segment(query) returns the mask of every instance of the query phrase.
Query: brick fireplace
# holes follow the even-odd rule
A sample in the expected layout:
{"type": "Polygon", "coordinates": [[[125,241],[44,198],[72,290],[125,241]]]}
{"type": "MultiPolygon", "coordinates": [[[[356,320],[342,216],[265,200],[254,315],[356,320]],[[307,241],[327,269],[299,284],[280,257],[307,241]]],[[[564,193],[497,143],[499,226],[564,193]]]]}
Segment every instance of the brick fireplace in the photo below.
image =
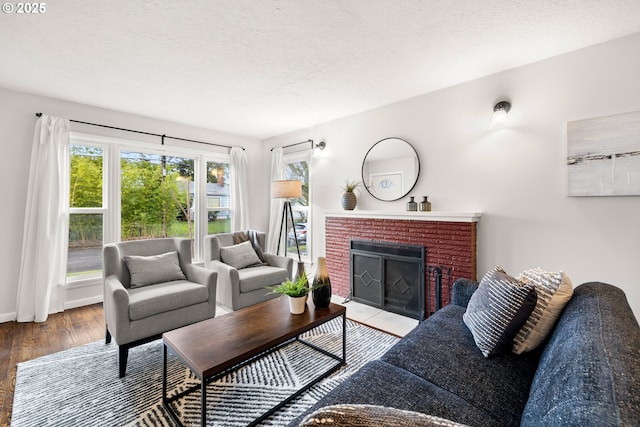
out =
{"type": "MultiPolygon", "coordinates": [[[[455,212],[412,212],[400,213],[355,211],[325,214],[325,248],[327,266],[334,294],[344,297],[348,296],[350,288],[350,243],[352,239],[378,241],[401,244],[420,245],[425,246],[425,291],[427,312],[432,312],[435,305],[435,281],[428,266],[442,266],[451,270],[451,283],[458,278],[467,278],[476,279],[476,252],[477,226],[481,215],[477,213],[455,212]]],[[[442,293],[442,305],[448,304],[450,296],[448,285],[448,277],[444,279],[442,293]]]]}

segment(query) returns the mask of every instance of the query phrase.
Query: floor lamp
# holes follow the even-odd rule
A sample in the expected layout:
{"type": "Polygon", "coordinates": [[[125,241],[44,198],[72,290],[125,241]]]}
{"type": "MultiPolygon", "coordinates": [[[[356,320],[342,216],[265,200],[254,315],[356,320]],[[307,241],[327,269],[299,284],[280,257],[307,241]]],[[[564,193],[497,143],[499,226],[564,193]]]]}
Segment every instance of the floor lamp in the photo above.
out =
{"type": "MultiPolygon", "coordinates": [[[[302,193],[301,181],[297,180],[277,180],[272,181],[271,190],[272,198],[285,198],[280,227],[277,250],[277,256],[279,252],[283,231],[286,232],[287,216],[290,216],[299,261],[298,264],[297,275],[300,276],[304,273],[304,264],[301,259],[297,235],[295,228],[293,216],[290,199],[301,197],[302,193]]],[[[285,247],[284,254],[286,257],[287,251],[287,245],[285,241],[285,247]]]]}

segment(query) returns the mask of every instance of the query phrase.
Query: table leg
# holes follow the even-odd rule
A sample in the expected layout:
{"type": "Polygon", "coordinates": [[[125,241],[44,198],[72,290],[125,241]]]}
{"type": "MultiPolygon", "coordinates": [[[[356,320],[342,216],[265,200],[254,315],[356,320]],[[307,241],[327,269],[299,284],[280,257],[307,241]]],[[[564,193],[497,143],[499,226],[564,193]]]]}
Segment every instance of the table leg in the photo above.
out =
{"type": "Polygon", "coordinates": [[[201,385],[201,426],[204,427],[206,426],[206,392],[207,382],[206,380],[202,380],[201,385]]]}
{"type": "Polygon", "coordinates": [[[342,362],[346,364],[346,351],[347,353],[346,344],[346,319],[347,321],[346,315],[346,311],[344,312],[342,316],[343,330],[343,355],[342,362]]]}
{"type": "Polygon", "coordinates": [[[167,347],[163,342],[163,370],[162,391],[162,398],[163,404],[167,405],[167,393],[166,395],[167,387],[167,347]]]}

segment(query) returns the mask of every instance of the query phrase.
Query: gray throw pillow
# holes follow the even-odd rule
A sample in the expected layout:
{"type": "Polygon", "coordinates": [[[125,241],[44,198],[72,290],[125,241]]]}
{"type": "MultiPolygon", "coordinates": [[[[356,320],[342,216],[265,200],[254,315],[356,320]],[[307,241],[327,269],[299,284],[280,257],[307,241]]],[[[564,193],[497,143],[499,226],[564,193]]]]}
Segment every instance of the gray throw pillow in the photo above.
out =
{"type": "Polygon", "coordinates": [[[261,262],[253,247],[252,243],[249,240],[242,243],[230,246],[220,248],[220,257],[222,262],[235,268],[240,269],[257,264],[260,264],[261,262]]]}
{"type": "Polygon", "coordinates": [[[485,357],[492,357],[501,355],[511,351],[514,337],[525,323],[536,306],[537,296],[534,286],[530,284],[525,284],[507,274],[499,265],[485,275],[470,300],[466,311],[463,316],[463,320],[472,333],[475,343],[485,357]]]}
{"type": "Polygon", "coordinates": [[[174,251],[152,256],[125,256],[124,258],[131,277],[131,282],[130,287],[133,288],[176,280],[187,280],[180,266],[179,261],[178,253],[174,251]]]}

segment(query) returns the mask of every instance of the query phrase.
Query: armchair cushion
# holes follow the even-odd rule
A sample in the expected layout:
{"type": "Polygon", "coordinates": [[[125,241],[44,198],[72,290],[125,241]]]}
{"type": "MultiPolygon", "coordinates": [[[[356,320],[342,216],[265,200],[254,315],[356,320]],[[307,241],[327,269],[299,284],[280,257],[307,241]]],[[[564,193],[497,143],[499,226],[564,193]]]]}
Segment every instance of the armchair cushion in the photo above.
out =
{"type": "Polygon", "coordinates": [[[220,248],[220,257],[222,262],[235,268],[240,269],[261,263],[260,259],[255,251],[251,242],[247,241],[234,245],[220,248]]]}
{"type": "Polygon", "coordinates": [[[202,285],[184,280],[179,280],[131,289],[129,291],[129,318],[133,321],[143,319],[158,314],[167,312],[207,301],[209,297],[209,292],[207,286],[202,285]]]}
{"type": "Polygon", "coordinates": [[[173,251],[157,255],[149,256],[125,256],[124,259],[130,274],[131,279],[130,286],[132,289],[149,285],[177,280],[185,280],[186,278],[179,264],[179,259],[177,251],[173,251]]]}
{"type": "Polygon", "coordinates": [[[266,295],[269,292],[266,288],[267,285],[281,283],[287,280],[288,276],[288,271],[282,268],[267,266],[259,266],[257,267],[243,269],[238,271],[240,293],[244,293],[262,289],[263,289],[266,295]]]}

